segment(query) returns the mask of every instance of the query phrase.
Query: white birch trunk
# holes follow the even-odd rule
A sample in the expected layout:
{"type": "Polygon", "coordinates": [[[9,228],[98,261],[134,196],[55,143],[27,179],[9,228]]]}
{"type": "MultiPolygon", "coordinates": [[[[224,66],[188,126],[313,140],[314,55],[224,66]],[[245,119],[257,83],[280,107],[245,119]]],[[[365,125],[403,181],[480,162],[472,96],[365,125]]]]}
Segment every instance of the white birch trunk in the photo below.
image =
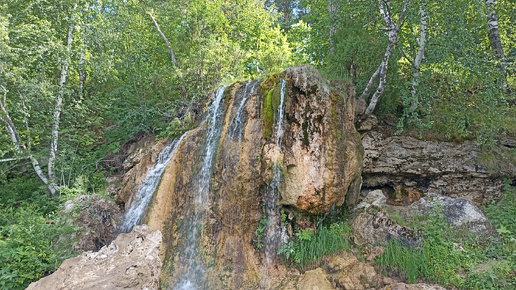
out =
{"type": "Polygon", "coordinates": [[[72,10],[72,18],[68,33],[66,52],[65,59],[63,63],[56,101],[54,109],[53,118],[53,123],[51,135],[51,144],[49,157],[48,162],[48,170],[49,188],[56,189],[58,188],[55,182],[56,176],[54,168],[55,164],[56,155],[58,147],[59,130],[60,122],[60,116],[62,108],[64,93],[65,86],[67,78],[68,72],[71,56],[71,50],[73,42],[73,37],[75,22],[74,16],[77,5],[76,3],[72,10]]]}
{"type": "Polygon", "coordinates": [[[426,10],[421,6],[419,7],[420,13],[420,37],[418,43],[419,48],[413,62],[412,73],[412,80],[411,93],[412,99],[410,107],[411,111],[415,111],[418,105],[419,101],[417,95],[417,88],[419,85],[420,70],[422,61],[424,57],[424,54],[426,42],[427,18],[426,10]]]}
{"type": "Polygon", "coordinates": [[[337,1],[335,0],[328,0],[328,17],[330,22],[328,39],[329,41],[329,54],[333,54],[335,50],[334,39],[334,35],[336,34],[337,30],[337,17],[338,19],[337,10],[337,1]]]}
{"type": "Polygon", "coordinates": [[[503,47],[499,33],[499,25],[495,9],[495,0],[485,0],[485,3],[488,9],[488,14],[487,16],[489,32],[488,30],[488,36],[490,43],[495,59],[501,63],[498,66],[505,78],[507,77],[507,69],[504,63],[503,64],[504,58],[504,52],[503,47]]]}
{"type": "MultiPolygon", "coordinates": [[[[0,120],[4,121],[6,126],[6,130],[16,151],[20,156],[26,154],[26,158],[30,159],[32,166],[41,182],[46,185],[51,195],[55,193],[57,187],[48,183],[48,179],[43,172],[36,158],[34,158],[30,151],[27,147],[23,146],[21,138],[8,113],[6,106],[6,100],[7,90],[2,86],[5,92],[4,101],[0,101],[0,109],[2,114],[0,120]]],[[[12,157],[11,159],[8,161],[12,161],[12,157]]],[[[18,160],[15,157],[14,160],[18,160]]]]}
{"type": "MultiPolygon", "coordinates": [[[[152,12],[148,12],[149,17],[150,17],[154,24],[158,32],[165,42],[167,46],[171,56],[171,60],[175,68],[178,69],[178,67],[174,52],[172,48],[170,43],[167,38],[161,30],[157,22],[151,13],[152,12]]],[[[181,87],[184,97],[188,98],[188,94],[185,83],[182,77],[179,74],[179,78],[181,83],[181,87]]]]}
{"type": "Polygon", "coordinates": [[[387,73],[389,60],[394,48],[398,42],[398,35],[405,16],[408,5],[411,0],[405,0],[403,6],[402,10],[399,15],[397,24],[395,26],[392,18],[390,4],[389,0],[378,0],[380,14],[384,23],[388,38],[388,45],[381,62],[377,70],[370,79],[365,89],[360,98],[367,99],[368,96],[375,82],[379,77],[379,83],[376,91],[370,101],[369,105],[366,110],[365,115],[371,115],[375,108],[379,98],[385,89],[386,81],[386,75],[387,73]]]}
{"type": "Polygon", "coordinates": [[[81,49],[80,57],[78,65],[79,65],[78,74],[79,72],[80,86],[79,90],[80,94],[80,97],[83,98],[85,94],[84,92],[84,88],[86,80],[85,58],[85,50],[84,45],[81,49]]]}

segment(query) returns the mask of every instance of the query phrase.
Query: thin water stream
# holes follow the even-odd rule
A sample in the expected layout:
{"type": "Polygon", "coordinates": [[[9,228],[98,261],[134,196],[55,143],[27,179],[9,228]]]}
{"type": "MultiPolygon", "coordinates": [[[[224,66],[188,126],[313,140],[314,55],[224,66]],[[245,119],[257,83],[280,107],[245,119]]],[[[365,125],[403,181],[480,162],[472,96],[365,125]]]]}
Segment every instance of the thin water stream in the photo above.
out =
{"type": "Polygon", "coordinates": [[[121,227],[121,232],[129,234],[136,225],[140,224],[150,201],[160,182],[163,173],[177,148],[186,135],[188,133],[184,133],[180,139],[173,141],[160,152],[154,168],[149,171],[145,179],[140,186],[135,196],[135,200],[131,204],[130,209],[126,212],[123,225],[121,227]]]}
{"type": "Polygon", "coordinates": [[[268,221],[265,239],[265,252],[267,265],[271,263],[277,255],[277,248],[281,240],[281,236],[280,215],[278,211],[277,203],[280,196],[280,187],[283,179],[281,166],[278,161],[278,158],[281,153],[281,145],[283,134],[284,108],[284,103],[286,84],[286,80],[280,79],[281,90],[280,93],[280,103],[277,114],[277,126],[275,143],[277,152],[276,153],[273,162],[273,178],[266,191],[266,198],[265,202],[268,221]]]}
{"type": "Polygon", "coordinates": [[[227,87],[223,86],[217,90],[216,97],[209,110],[206,138],[205,154],[203,160],[202,166],[197,177],[197,188],[192,193],[190,200],[192,209],[183,222],[184,240],[184,247],[179,256],[181,268],[176,270],[178,273],[176,281],[172,284],[172,289],[182,290],[199,289],[204,289],[207,287],[206,276],[206,268],[203,262],[199,249],[203,226],[207,203],[210,190],[210,181],[212,172],[213,162],[221,134],[222,128],[224,91],[227,87]]]}

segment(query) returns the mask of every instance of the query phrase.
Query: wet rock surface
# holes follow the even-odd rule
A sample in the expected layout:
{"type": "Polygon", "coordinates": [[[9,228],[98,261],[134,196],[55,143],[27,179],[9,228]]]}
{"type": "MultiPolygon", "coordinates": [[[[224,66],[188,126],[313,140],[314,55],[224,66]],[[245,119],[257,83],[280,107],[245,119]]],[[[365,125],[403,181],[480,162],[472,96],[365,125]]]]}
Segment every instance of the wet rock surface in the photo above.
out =
{"type": "Polygon", "coordinates": [[[145,134],[140,132],[123,145],[118,153],[112,153],[105,157],[102,164],[110,174],[107,178],[108,184],[108,193],[115,198],[116,203],[123,209],[127,210],[132,202],[133,196],[137,191],[140,185],[145,178],[149,170],[154,167],[159,154],[169,141],[168,139],[164,139],[158,142],[155,141],[155,135],[145,134]]]}
{"type": "MultiPolygon", "coordinates": [[[[233,84],[224,91],[222,121],[216,127],[222,129],[215,150],[207,200],[202,200],[195,196],[199,191],[199,173],[202,169],[206,150],[206,136],[210,123],[204,123],[186,135],[165,170],[159,187],[155,193],[144,220],[151,228],[161,230],[164,234],[163,258],[176,270],[189,263],[179,255],[188,245],[184,238],[186,233],[196,230],[187,226],[188,221],[198,219],[195,215],[201,213],[199,223],[203,225],[198,248],[202,248],[204,261],[213,261],[204,283],[216,288],[243,289],[254,289],[260,287],[268,289],[283,279],[286,271],[276,253],[279,246],[287,240],[289,231],[281,224],[279,209],[282,205],[289,207],[294,211],[315,214],[328,213],[332,208],[346,204],[353,205],[359,196],[363,151],[359,136],[354,126],[354,91],[350,85],[342,83],[331,84],[322,78],[315,69],[306,66],[289,69],[266,80],[233,84]],[[282,126],[283,138],[281,144],[276,144],[278,131],[275,116],[281,91],[281,79],[285,80],[284,119],[282,126]],[[282,176],[281,196],[270,196],[268,189],[274,174],[274,167],[279,168],[282,176]],[[258,227],[266,231],[265,237],[256,234],[258,227]],[[261,243],[273,246],[256,247],[261,243]],[[276,239],[265,241],[269,236],[276,239]]],[[[164,273],[162,279],[173,286],[179,279],[176,273],[164,273]]]]}
{"type": "Polygon", "coordinates": [[[130,234],[120,234],[115,241],[96,252],[85,252],[77,257],[65,260],[55,273],[29,285],[28,290],[45,290],[52,289],[58,290],[107,289],[159,289],[159,278],[162,264],[158,254],[162,238],[160,232],[150,230],[146,225],[136,227],[130,234]]]}

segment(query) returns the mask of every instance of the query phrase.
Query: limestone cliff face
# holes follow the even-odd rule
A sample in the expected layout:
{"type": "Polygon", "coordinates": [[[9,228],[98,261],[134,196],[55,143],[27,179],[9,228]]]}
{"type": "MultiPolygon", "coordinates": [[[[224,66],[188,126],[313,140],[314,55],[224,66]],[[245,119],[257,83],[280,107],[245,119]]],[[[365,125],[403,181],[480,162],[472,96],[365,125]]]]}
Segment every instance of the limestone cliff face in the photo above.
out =
{"type": "Polygon", "coordinates": [[[265,80],[233,84],[224,90],[220,119],[212,118],[187,134],[176,150],[164,173],[159,187],[155,193],[145,217],[145,224],[163,233],[163,246],[160,252],[165,264],[162,276],[163,283],[173,285],[192,283],[182,278],[185,272],[207,273],[198,286],[226,287],[230,289],[257,288],[263,282],[265,289],[285,274],[281,267],[267,270],[266,251],[273,252],[272,259],[276,259],[275,251],[288,233],[279,224],[279,209],[283,206],[307,214],[322,214],[346,203],[353,206],[360,191],[363,150],[359,136],[354,127],[354,90],[349,84],[331,84],[323,79],[315,69],[306,66],[288,69],[279,75],[273,75],[265,80]],[[269,220],[264,230],[279,238],[270,241],[256,235],[261,220],[269,220]],[[202,180],[209,150],[215,150],[207,183],[202,180]],[[278,197],[269,193],[274,174],[281,174],[278,197]],[[283,94],[284,122],[278,125],[279,94],[283,94]],[[215,134],[216,141],[214,147],[206,140],[208,134],[215,134]],[[277,245],[270,248],[256,245],[269,242],[277,245]],[[202,198],[203,186],[208,188],[207,199],[202,198]],[[284,80],[283,93],[280,79],[284,80]]]}
{"type": "Polygon", "coordinates": [[[390,187],[394,189],[400,186],[415,189],[426,194],[439,194],[451,197],[467,199],[478,205],[484,203],[491,197],[501,195],[504,178],[514,179],[516,175],[516,165],[503,158],[504,154],[510,155],[510,146],[500,146],[492,154],[496,164],[488,166],[489,160],[483,160],[480,146],[471,141],[465,141],[461,143],[421,140],[407,136],[393,136],[380,128],[363,134],[362,138],[365,151],[363,178],[365,186],[371,188],[390,187]]]}

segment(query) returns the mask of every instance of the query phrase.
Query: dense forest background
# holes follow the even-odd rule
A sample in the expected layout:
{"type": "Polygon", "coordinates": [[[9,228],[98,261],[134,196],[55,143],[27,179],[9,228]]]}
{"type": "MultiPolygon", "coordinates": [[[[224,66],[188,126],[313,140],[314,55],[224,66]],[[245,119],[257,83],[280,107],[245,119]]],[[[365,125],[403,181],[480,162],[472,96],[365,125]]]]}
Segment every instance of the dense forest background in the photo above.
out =
{"type": "Polygon", "coordinates": [[[66,226],[58,212],[63,202],[80,194],[105,194],[107,168],[103,164],[106,154],[118,151],[121,145],[138,132],[153,133],[159,138],[174,137],[195,125],[204,111],[209,98],[221,84],[260,78],[289,66],[308,64],[318,68],[325,77],[353,82],[358,96],[369,104],[368,112],[395,123],[400,134],[404,129],[422,136],[444,140],[475,139],[489,151],[503,135],[516,133],[515,91],[516,87],[516,1],[408,0],[325,0],[276,0],[209,1],[65,0],[0,0],[0,235],[0,288],[20,288],[54,270],[69,254],[67,245],[56,245],[56,238],[75,229],[66,226]]]}

